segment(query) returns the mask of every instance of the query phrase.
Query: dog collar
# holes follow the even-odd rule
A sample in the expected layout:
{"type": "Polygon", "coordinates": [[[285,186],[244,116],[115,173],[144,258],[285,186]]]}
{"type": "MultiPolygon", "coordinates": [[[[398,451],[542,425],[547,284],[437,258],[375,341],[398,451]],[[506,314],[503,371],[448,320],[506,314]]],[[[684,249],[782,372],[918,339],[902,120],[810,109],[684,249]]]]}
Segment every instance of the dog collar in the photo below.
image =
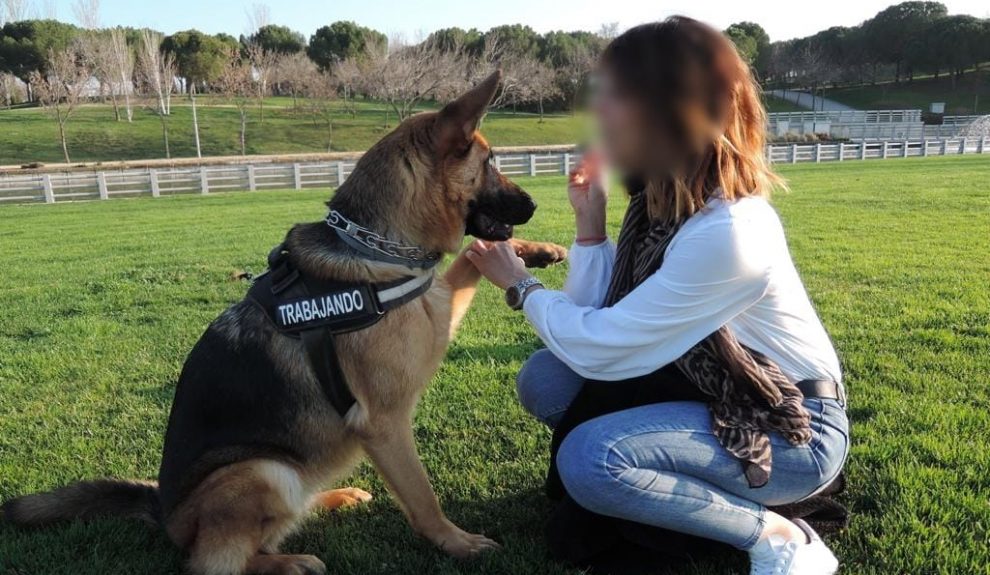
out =
{"type": "Polygon", "coordinates": [[[442,256],[441,252],[432,252],[418,246],[409,246],[386,238],[350,220],[335,210],[330,210],[325,220],[327,225],[335,230],[337,234],[346,244],[360,253],[365,257],[372,260],[403,265],[412,269],[430,269],[438,264],[442,256]]]}

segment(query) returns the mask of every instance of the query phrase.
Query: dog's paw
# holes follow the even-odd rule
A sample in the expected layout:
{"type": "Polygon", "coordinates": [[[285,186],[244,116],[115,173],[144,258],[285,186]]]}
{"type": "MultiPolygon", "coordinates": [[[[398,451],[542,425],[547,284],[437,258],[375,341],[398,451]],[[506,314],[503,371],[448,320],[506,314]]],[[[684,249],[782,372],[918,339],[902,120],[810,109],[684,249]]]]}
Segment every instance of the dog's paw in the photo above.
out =
{"type": "Polygon", "coordinates": [[[357,488],[341,488],[319,493],[315,497],[313,503],[317,506],[327,510],[333,510],[357,505],[371,501],[373,498],[372,494],[357,488]]]}
{"type": "Polygon", "coordinates": [[[543,242],[534,242],[523,240],[513,239],[511,241],[516,253],[524,262],[527,268],[543,268],[563,262],[567,257],[567,249],[556,244],[543,242]]]}
{"type": "Polygon", "coordinates": [[[448,522],[448,528],[440,534],[430,537],[431,541],[444,552],[454,557],[461,558],[469,558],[482,553],[499,549],[500,545],[496,542],[483,535],[469,533],[448,522]]]}

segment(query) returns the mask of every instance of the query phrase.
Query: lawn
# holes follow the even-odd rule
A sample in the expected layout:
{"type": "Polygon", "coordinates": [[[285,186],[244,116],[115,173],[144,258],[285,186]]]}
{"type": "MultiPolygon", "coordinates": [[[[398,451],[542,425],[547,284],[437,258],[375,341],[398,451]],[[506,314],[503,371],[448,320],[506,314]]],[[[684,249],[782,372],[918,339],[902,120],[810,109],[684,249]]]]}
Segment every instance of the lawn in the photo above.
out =
{"type": "Polygon", "coordinates": [[[977,77],[976,72],[968,72],[954,84],[949,76],[944,75],[937,79],[930,77],[917,78],[911,82],[904,80],[897,84],[891,82],[826,90],[824,96],[860,110],[895,109],[920,109],[928,112],[931,102],[946,102],[946,115],[957,115],[990,114],[990,69],[984,68],[977,77]]]}
{"type": "MultiPolygon", "coordinates": [[[[851,529],[830,540],[850,574],[990,574],[990,387],[990,245],[990,158],[960,157],[781,167],[793,190],[776,198],[797,264],[841,356],[851,397],[854,445],[847,470],[851,489],[843,499],[855,513],[851,529]]],[[[232,269],[262,270],[264,256],[293,222],[320,219],[327,191],[287,191],[0,207],[0,247],[5,275],[0,297],[0,499],[97,476],[154,478],[173,386],[186,353],[212,318],[244,293],[246,285],[228,280],[232,269]]],[[[575,573],[550,564],[542,540],[542,521],[550,508],[540,491],[550,433],[524,414],[515,399],[513,377],[527,356],[541,345],[521,317],[505,307],[498,292],[486,285],[415,418],[418,444],[446,511],[458,524],[496,536],[505,548],[471,563],[449,559],[413,536],[379,478],[365,465],[348,482],[379,495],[365,508],[313,517],[285,546],[288,551],[318,554],[334,573],[390,574],[441,573],[575,573]]],[[[24,532],[0,524],[0,575],[89,575],[178,573],[182,559],[162,533],[125,521],[105,520],[24,532]]],[[[562,178],[520,179],[542,206],[522,236],[569,243],[571,232],[562,178]]],[[[698,575],[725,573],[727,567],[702,560],[673,572],[698,575]]],[[[561,286],[564,268],[540,272],[549,286],[561,286]]],[[[610,213],[613,227],[619,223],[623,203],[618,192],[610,213]]]]}
{"type": "MultiPolygon", "coordinates": [[[[78,109],[67,123],[69,153],[74,162],[161,158],[165,156],[159,119],[148,109],[139,107],[134,110],[134,123],[114,122],[112,108],[105,105],[87,105],[78,109]]],[[[263,123],[260,109],[254,104],[248,109],[247,154],[277,154],[327,152],[328,132],[325,122],[307,108],[304,100],[296,107],[290,98],[268,98],[265,103],[263,123]]],[[[63,161],[55,121],[40,108],[22,108],[11,110],[0,110],[0,165],[19,165],[31,162],[58,163],[63,161]]],[[[574,143],[582,139],[585,124],[579,117],[566,114],[550,114],[542,123],[537,115],[497,111],[489,114],[485,122],[486,135],[503,146],[515,146],[574,143]]],[[[387,133],[385,107],[373,102],[357,102],[353,115],[339,101],[336,106],[332,144],[333,151],[363,151],[387,133]]],[[[200,97],[198,106],[202,152],[204,156],[240,155],[238,110],[222,100],[200,97]]],[[[173,112],[169,122],[172,157],[195,157],[191,107],[186,99],[176,96],[173,101],[173,112]]],[[[388,125],[394,129],[397,117],[389,112],[388,125]]]]}

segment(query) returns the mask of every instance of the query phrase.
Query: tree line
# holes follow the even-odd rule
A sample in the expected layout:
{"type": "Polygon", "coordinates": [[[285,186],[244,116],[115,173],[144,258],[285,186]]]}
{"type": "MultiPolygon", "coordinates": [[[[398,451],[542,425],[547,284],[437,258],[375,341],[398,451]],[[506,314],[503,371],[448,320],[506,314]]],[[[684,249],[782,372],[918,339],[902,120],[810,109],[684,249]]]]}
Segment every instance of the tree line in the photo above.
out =
{"type": "Polygon", "coordinates": [[[990,60],[990,20],[967,15],[949,15],[946,6],[940,2],[910,1],[890,6],[859,25],[833,27],[810,36],[772,43],[765,32],[758,24],[747,22],[732,25],[726,31],[765,86],[809,88],[842,84],[853,85],[911,81],[919,74],[930,74],[937,78],[944,74],[951,75],[953,86],[966,70],[979,70],[980,66],[990,60]]]}
{"type": "MultiPolygon", "coordinates": [[[[411,42],[344,20],[321,27],[309,36],[272,22],[267,7],[258,4],[248,16],[250,32],[239,37],[188,30],[168,35],[152,30],[121,27],[105,28],[99,25],[99,0],[76,0],[73,9],[79,26],[50,19],[26,19],[27,0],[0,0],[0,103],[10,107],[21,101],[41,103],[55,120],[66,162],[70,157],[65,135],[66,124],[82,101],[97,98],[110,102],[115,121],[132,122],[135,106],[149,110],[161,121],[163,152],[168,157],[172,95],[181,93],[191,104],[196,151],[201,156],[196,95],[221,97],[238,112],[240,148],[245,153],[249,112],[264,124],[266,96],[291,96],[295,105],[326,127],[326,148],[332,147],[335,115],[355,112],[355,98],[369,98],[383,103],[384,124],[407,117],[424,101],[445,102],[498,65],[505,77],[494,106],[538,112],[541,122],[546,109],[574,110],[601,51],[618,32],[616,24],[602,26],[599,31],[551,32],[541,34],[524,25],[502,25],[486,31],[445,28],[411,42]]],[[[941,3],[912,1],[891,6],[858,26],[831,28],[808,37],[772,43],[762,27],[752,22],[735,23],[725,30],[764,85],[817,89],[827,85],[908,80],[920,73],[949,74],[954,78],[990,59],[990,20],[950,15],[941,3]]]]}

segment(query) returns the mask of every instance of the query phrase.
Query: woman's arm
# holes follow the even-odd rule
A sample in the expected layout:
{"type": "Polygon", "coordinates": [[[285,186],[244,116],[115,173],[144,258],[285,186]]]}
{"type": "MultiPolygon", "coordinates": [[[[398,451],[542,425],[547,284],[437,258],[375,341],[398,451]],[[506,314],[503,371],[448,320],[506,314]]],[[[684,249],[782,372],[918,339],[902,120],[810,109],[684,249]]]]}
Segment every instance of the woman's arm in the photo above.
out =
{"type": "Polygon", "coordinates": [[[575,215],[576,239],[569,253],[570,270],[563,290],[575,304],[600,308],[607,292],[615,257],[615,245],[608,240],[606,233],[606,212],[608,197],[607,176],[600,158],[593,152],[587,152],[577,167],[569,175],[568,196],[575,215]]]}
{"type": "Polygon", "coordinates": [[[769,280],[769,251],[759,238],[760,234],[750,225],[744,234],[730,221],[721,221],[680,238],[672,247],[661,269],[613,307],[601,309],[579,304],[565,293],[546,290],[533,291],[524,303],[526,314],[541,338],[554,354],[582,376],[602,380],[619,380],[647,374],[683,355],[690,348],[760,299],[766,290],[769,280]]]}
{"type": "Polygon", "coordinates": [[[610,241],[606,240],[594,245],[581,245],[576,241],[568,253],[569,271],[563,290],[574,304],[596,308],[601,307],[608,288],[615,257],[615,245],[610,241]]]}

